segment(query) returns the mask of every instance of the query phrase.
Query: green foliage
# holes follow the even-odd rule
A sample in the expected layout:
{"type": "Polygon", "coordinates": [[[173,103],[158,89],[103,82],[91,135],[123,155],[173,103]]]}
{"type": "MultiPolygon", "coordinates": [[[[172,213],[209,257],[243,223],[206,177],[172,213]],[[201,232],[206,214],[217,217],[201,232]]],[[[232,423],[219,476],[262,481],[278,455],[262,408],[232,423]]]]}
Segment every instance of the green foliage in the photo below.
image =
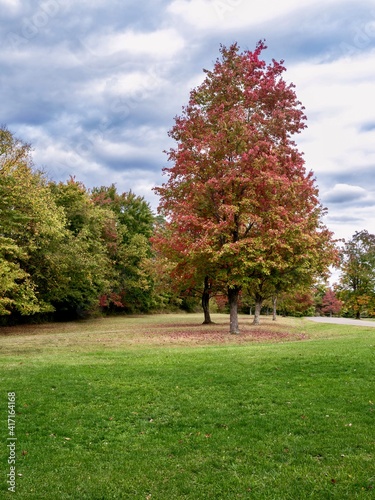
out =
{"type": "Polygon", "coordinates": [[[131,191],[119,194],[114,184],[109,187],[102,186],[99,188],[93,188],[92,193],[92,198],[96,205],[109,207],[116,215],[118,220],[122,226],[126,227],[127,231],[124,238],[137,234],[141,234],[147,239],[151,237],[153,228],[154,217],[148,203],[141,197],[136,195],[131,191]]]}
{"type": "Polygon", "coordinates": [[[151,260],[152,256],[151,245],[149,240],[153,230],[154,218],[149,205],[144,199],[131,192],[118,194],[115,185],[108,187],[93,188],[91,197],[96,206],[107,209],[113,213],[116,221],[113,231],[117,233],[117,242],[110,253],[114,274],[110,292],[101,297],[101,306],[107,310],[122,310],[129,313],[138,312],[146,312],[157,306],[158,301],[154,288],[154,281],[151,270],[151,260]]]}
{"type": "MultiPolygon", "coordinates": [[[[107,210],[94,205],[86,188],[80,183],[71,178],[67,183],[50,184],[51,191],[55,198],[57,205],[63,209],[66,219],[66,237],[58,253],[58,261],[59,269],[55,269],[55,280],[59,287],[52,290],[49,297],[57,311],[73,314],[91,310],[98,305],[99,295],[110,290],[110,282],[113,273],[105,239],[105,227],[112,222],[111,213],[107,210]],[[60,274],[56,274],[60,270],[60,274]]],[[[44,274],[45,287],[49,286],[53,277],[44,274]]]]}
{"type": "Polygon", "coordinates": [[[306,316],[310,316],[314,315],[315,311],[315,307],[314,294],[312,289],[307,289],[294,292],[284,293],[280,294],[278,298],[278,310],[280,314],[288,316],[301,317],[306,316]]]}
{"type": "Polygon", "coordinates": [[[12,313],[23,315],[49,311],[53,309],[39,292],[38,287],[38,274],[35,270],[35,264],[49,245],[57,245],[63,236],[64,222],[63,213],[56,206],[42,173],[33,171],[30,155],[30,147],[14,137],[7,129],[3,128],[0,132],[0,234],[1,302],[1,313],[8,315],[12,313]]]}
{"type": "Polygon", "coordinates": [[[32,283],[28,275],[21,267],[17,260],[23,255],[19,249],[10,238],[0,237],[0,316],[6,315],[10,315],[12,310],[16,310],[23,314],[31,314],[39,310],[37,300],[32,283]]]}
{"type": "Polygon", "coordinates": [[[364,314],[371,316],[375,316],[375,235],[370,234],[367,230],[363,230],[354,234],[351,240],[345,243],[341,256],[342,260],[341,265],[341,276],[337,289],[339,297],[343,302],[343,314],[359,318],[364,314]]]}
{"type": "Polygon", "coordinates": [[[114,186],[97,189],[90,193],[83,184],[71,178],[66,182],[55,183],[47,180],[43,174],[33,169],[29,146],[13,136],[5,127],[0,132],[0,316],[9,317],[9,322],[15,322],[23,317],[36,319],[53,313],[55,317],[66,319],[94,312],[101,305],[105,310],[118,309],[128,312],[148,311],[159,304],[153,289],[152,256],[149,239],[153,229],[153,216],[149,206],[143,199],[131,192],[118,195],[114,186]]]}

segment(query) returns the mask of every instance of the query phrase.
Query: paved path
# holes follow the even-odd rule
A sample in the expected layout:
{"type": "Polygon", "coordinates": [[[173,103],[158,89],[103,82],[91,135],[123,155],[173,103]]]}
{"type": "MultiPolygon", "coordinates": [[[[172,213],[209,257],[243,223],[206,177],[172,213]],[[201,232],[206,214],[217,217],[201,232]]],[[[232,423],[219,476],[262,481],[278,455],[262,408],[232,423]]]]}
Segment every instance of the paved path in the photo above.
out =
{"type": "Polygon", "coordinates": [[[357,320],[356,319],[328,317],[307,317],[304,319],[307,319],[313,321],[322,323],[341,324],[349,325],[362,326],[366,326],[375,327],[375,321],[357,320]]]}

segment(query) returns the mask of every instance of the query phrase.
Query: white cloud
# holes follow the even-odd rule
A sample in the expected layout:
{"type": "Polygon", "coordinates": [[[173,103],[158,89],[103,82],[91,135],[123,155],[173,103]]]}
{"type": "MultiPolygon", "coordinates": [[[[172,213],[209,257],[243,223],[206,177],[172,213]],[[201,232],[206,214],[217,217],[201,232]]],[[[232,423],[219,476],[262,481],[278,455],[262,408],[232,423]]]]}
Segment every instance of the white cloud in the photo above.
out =
{"type": "Polygon", "coordinates": [[[352,58],[343,57],[335,61],[321,63],[317,60],[289,67],[285,77],[295,83],[297,96],[306,107],[308,129],[304,131],[298,139],[299,147],[305,153],[306,167],[314,171],[317,177],[317,184],[321,189],[320,196],[328,211],[326,223],[338,238],[350,238],[356,230],[366,229],[375,234],[375,220],[373,216],[375,204],[375,190],[373,186],[373,174],[375,163],[375,131],[371,127],[366,131],[365,125],[375,122],[371,104],[375,90],[375,68],[373,64],[375,50],[363,52],[352,58]],[[328,184],[330,178],[333,186],[328,184]],[[350,178],[350,182],[342,181],[350,178]]]}
{"type": "Polygon", "coordinates": [[[12,14],[18,13],[21,9],[22,5],[20,0],[0,0],[0,10],[4,10],[7,11],[12,14]]]}
{"type": "Polygon", "coordinates": [[[324,195],[325,200],[332,203],[343,203],[347,204],[355,201],[356,203],[361,202],[369,198],[368,193],[363,187],[346,184],[336,184],[333,188],[325,192],[324,195]]]}
{"type": "MultiPolygon", "coordinates": [[[[162,181],[160,173],[151,170],[129,169],[130,170],[116,172],[110,171],[107,172],[111,179],[112,183],[116,184],[117,191],[121,193],[127,191],[132,190],[136,195],[144,197],[151,207],[155,214],[159,203],[159,199],[152,189],[155,185],[160,185],[162,181]]],[[[103,184],[108,186],[108,183],[104,179],[103,184]]]]}
{"type": "Polygon", "coordinates": [[[333,231],[336,238],[340,238],[349,239],[356,232],[364,229],[368,230],[370,234],[375,234],[375,222],[373,216],[375,205],[363,208],[357,207],[351,207],[351,209],[332,212],[328,216],[325,221],[326,224],[331,231],[333,231]]]}
{"type": "Polygon", "coordinates": [[[99,110],[120,114],[125,118],[135,111],[145,100],[150,98],[167,83],[162,77],[154,72],[129,71],[98,78],[93,78],[88,81],[77,82],[74,88],[74,96],[77,102],[86,102],[91,101],[95,108],[92,112],[96,111],[97,115],[99,110]]]}
{"type": "Polygon", "coordinates": [[[334,231],[336,237],[341,238],[348,238],[359,230],[366,229],[371,233],[375,233],[375,221],[373,217],[375,206],[375,193],[360,186],[341,183],[337,183],[332,189],[325,190],[322,194],[324,203],[330,205],[332,209],[329,212],[326,222],[330,229],[334,231]]]}
{"type": "MultiPolygon", "coordinates": [[[[280,16],[288,17],[294,11],[301,8],[301,3],[297,0],[264,0],[258,4],[244,0],[174,0],[168,8],[168,11],[196,28],[202,30],[213,29],[218,30],[237,29],[254,26],[277,19],[280,16]]],[[[326,8],[329,6],[340,2],[340,0],[326,0],[325,2],[313,0],[304,0],[303,5],[304,10],[311,5],[317,7],[317,4],[322,4],[326,8]]]]}
{"type": "Polygon", "coordinates": [[[98,146],[100,150],[101,155],[105,156],[107,159],[121,161],[121,160],[125,161],[126,158],[136,158],[139,154],[139,148],[137,145],[127,142],[122,141],[121,143],[117,142],[113,142],[109,139],[103,138],[98,146]]]}
{"type": "Polygon", "coordinates": [[[90,54],[97,57],[109,57],[115,54],[123,53],[135,57],[144,57],[158,60],[163,59],[167,59],[177,55],[185,47],[185,41],[174,28],[162,29],[151,32],[136,32],[132,30],[128,30],[123,33],[116,33],[101,35],[92,35],[88,37],[79,39],[90,54]]]}
{"type": "Polygon", "coordinates": [[[288,69],[286,77],[297,85],[296,91],[298,97],[306,107],[308,129],[302,133],[300,143],[302,149],[305,153],[306,165],[317,173],[337,173],[350,172],[359,167],[372,167],[375,163],[375,140],[373,150],[369,149],[369,134],[374,134],[373,130],[365,133],[361,130],[364,123],[372,122],[374,117],[371,104],[375,90],[375,68],[373,61],[375,54],[374,50],[355,58],[348,59],[343,58],[334,62],[321,64],[317,62],[299,64],[288,69]]]}
{"type": "Polygon", "coordinates": [[[159,75],[154,72],[142,72],[138,71],[127,73],[117,76],[110,80],[107,84],[108,89],[113,93],[117,95],[131,95],[135,101],[139,100],[140,101],[146,98],[151,93],[155,92],[155,90],[161,87],[165,82],[159,75]]]}

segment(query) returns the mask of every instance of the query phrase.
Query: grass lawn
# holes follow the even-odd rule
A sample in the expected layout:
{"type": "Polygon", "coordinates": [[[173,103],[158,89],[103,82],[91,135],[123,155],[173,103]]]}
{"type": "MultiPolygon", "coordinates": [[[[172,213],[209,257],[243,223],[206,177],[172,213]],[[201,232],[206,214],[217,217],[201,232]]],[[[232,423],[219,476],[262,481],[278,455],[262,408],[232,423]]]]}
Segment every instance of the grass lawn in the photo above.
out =
{"type": "Polygon", "coordinates": [[[241,317],[242,335],[230,337],[228,316],[212,315],[216,325],[201,327],[202,316],[181,314],[115,318],[17,328],[0,328],[0,403],[1,469],[0,498],[45,499],[137,499],[141,500],[206,499],[369,499],[375,497],[375,328],[367,327],[317,324],[300,319],[281,318],[275,323],[264,317],[260,327],[252,327],[250,317],[241,317]],[[7,475],[11,472],[8,421],[8,392],[15,392],[16,493],[8,492],[7,475]]]}

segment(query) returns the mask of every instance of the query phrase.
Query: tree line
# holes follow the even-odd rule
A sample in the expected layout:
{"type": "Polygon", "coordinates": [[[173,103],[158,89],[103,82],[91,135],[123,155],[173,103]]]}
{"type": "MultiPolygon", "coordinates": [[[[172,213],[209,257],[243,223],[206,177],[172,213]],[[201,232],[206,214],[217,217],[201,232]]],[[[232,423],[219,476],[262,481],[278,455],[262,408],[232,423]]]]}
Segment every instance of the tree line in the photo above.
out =
{"type": "Polygon", "coordinates": [[[262,307],[287,314],[343,314],[356,317],[375,314],[375,237],[364,230],[356,233],[350,241],[340,246],[323,222],[326,209],[322,207],[313,172],[307,172],[293,137],[305,128],[306,118],[302,104],[298,101],[293,84],[286,84],[282,61],[267,63],[260,57],[267,46],[260,41],[254,51],[240,52],[237,44],[220,48],[220,57],[201,85],[191,91],[189,101],[169,133],[177,145],[167,153],[172,166],[164,169],[167,181],[154,189],[160,198],[159,215],[155,216],[146,200],[132,192],[118,193],[115,185],[87,188],[73,177],[64,182],[56,182],[33,166],[30,146],[14,136],[6,127],[0,128],[0,318],[3,323],[34,319],[68,319],[101,312],[150,312],[182,307],[193,310],[199,301],[204,311],[204,323],[211,323],[210,307],[230,312],[230,333],[239,333],[238,310],[254,312],[254,323],[258,323],[262,307]],[[341,266],[340,282],[331,290],[326,284],[330,266],[341,266]]]}
{"type": "Polygon", "coordinates": [[[147,202],[132,192],[118,193],[115,186],[93,188],[89,190],[73,177],[64,182],[55,182],[33,166],[30,146],[14,136],[5,126],[0,131],[0,316],[11,321],[19,321],[23,317],[32,318],[73,318],[93,313],[99,309],[103,311],[146,312],[156,308],[162,308],[168,300],[168,293],[156,291],[150,239],[154,224],[154,216],[147,202]]]}

